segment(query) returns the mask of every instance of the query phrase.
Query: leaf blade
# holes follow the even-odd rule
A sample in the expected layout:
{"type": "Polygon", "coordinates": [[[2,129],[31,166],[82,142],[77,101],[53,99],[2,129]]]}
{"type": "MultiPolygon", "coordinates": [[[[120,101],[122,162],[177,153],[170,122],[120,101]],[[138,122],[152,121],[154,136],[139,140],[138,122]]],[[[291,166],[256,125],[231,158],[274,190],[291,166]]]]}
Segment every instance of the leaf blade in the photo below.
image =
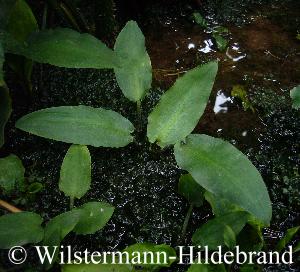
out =
{"type": "Polygon", "coordinates": [[[6,193],[8,193],[17,187],[17,185],[22,186],[24,182],[24,179],[25,169],[23,165],[21,160],[16,156],[12,154],[8,156],[0,159],[0,188],[3,188],[6,193]]]}
{"type": "Polygon", "coordinates": [[[44,232],[42,226],[41,228],[42,219],[39,215],[31,212],[18,212],[20,213],[15,213],[4,215],[0,217],[0,248],[6,249],[10,248],[14,246],[21,246],[25,244],[32,243],[36,243],[40,242],[43,238],[44,232]]]}
{"type": "Polygon", "coordinates": [[[163,147],[170,144],[174,144],[179,141],[182,140],[193,131],[204,111],[206,107],[214,82],[218,68],[217,62],[211,62],[209,63],[195,68],[186,73],[183,77],[179,78],[176,82],[161,98],[158,104],[151,113],[148,118],[147,136],[150,142],[153,143],[157,141],[159,145],[163,147]]]}
{"type": "Polygon", "coordinates": [[[299,109],[300,107],[300,85],[294,88],[290,91],[290,96],[293,102],[292,108],[293,107],[295,109],[299,109]]]}
{"type": "Polygon", "coordinates": [[[90,189],[91,181],[91,159],[89,151],[86,146],[76,145],[72,145],[67,152],[64,159],[61,167],[59,185],[59,189],[64,192],[65,195],[70,197],[79,199],[86,194],[86,192],[90,189]]]}
{"type": "Polygon", "coordinates": [[[63,142],[84,145],[89,145],[97,147],[101,146],[108,147],[120,147],[125,146],[134,140],[131,134],[134,129],[132,123],[121,115],[116,112],[99,108],[95,108],[80,105],[82,106],[65,106],[49,108],[37,111],[24,116],[16,122],[16,127],[20,129],[35,135],[63,142]]]}
{"type": "Polygon", "coordinates": [[[150,58],[146,50],[145,43],[145,37],[135,21],[129,21],[119,34],[115,44],[115,51],[119,59],[119,66],[114,69],[117,81],[124,95],[131,101],[136,102],[143,99],[147,91],[151,88],[152,76],[152,71],[150,58]]]}
{"type": "Polygon", "coordinates": [[[73,30],[65,28],[56,28],[58,29],[40,31],[31,35],[22,49],[18,53],[37,62],[50,64],[61,67],[72,68],[93,68],[97,69],[108,68],[114,68],[117,64],[117,59],[113,51],[107,47],[104,43],[89,34],[81,34],[73,30]]]}
{"type": "Polygon", "coordinates": [[[81,212],[80,216],[79,221],[75,227],[74,230],[77,234],[92,234],[102,229],[107,223],[110,219],[114,211],[114,207],[111,205],[105,202],[88,202],[80,207],[73,210],[77,211],[81,212]]]}
{"type": "Polygon", "coordinates": [[[205,135],[200,135],[192,134],[187,139],[187,143],[183,145],[175,144],[175,157],[178,164],[182,169],[189,171],[195,180],[208,191],[223,199],[225,199],[251,213],[264,224],[269,225],[272,214],[271,202],[265,185],[260,174],[246,156],[230,144],[222,140],[205,135]]]}
{"type": "Polygon", "coordinates": [[[227,243],[226,238],[226,234],[228,225],[236,237],[243,228],[247,222],[249,215],[247,212],[234,212],[219,217],[213,218],[196,230],[192,237],[193,244],[198,245],[203,247],[206,246],[211,250],[218,249],[218,246],[223,246],[227,243]]]}

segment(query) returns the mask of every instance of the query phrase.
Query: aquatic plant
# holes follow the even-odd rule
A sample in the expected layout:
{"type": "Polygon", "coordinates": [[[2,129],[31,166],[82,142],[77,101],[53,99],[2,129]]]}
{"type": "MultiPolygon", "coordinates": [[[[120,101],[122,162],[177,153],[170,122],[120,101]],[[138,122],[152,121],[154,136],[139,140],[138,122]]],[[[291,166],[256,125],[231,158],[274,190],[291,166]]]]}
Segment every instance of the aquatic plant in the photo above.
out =
{"type": "MultiPolygon", "coordinates": [[[[259,173],[247,157],[229,143],[207,135],[191,134],[203,114],[211,93],[218,69],[218,62],[210,62],[189,71],[177,80],[171,88],[163,94],[159,102],[148,116],[147,137],[150,143],[156,144],[162,148],[173,148],[178,166],[189,173],[189,176],[183,176],[179,184],[180,191],[188,200],[192,207],[201,205],[204,198],[210,203],[216,216],[198,229],[193,236],[193,243],[199,245],[207,245],[213,250],[218,244],[231,248],[237,243],[237,237],[247,223],[254,227],[259,235],[261,227],[269,225],[272,213],[271,202],[265,185],[259,173]],[[215,230],[212,236],[211,229],[215,230]]],[[[29,243],[37,243],[43,240],[43,245],[58,245],[71,230],[78,234],[91,234],[104,227],[113,212],[113,207],[106,203],[90,202],[78,208],[73,208],[75,198],[81,198],[90,187],[91,179],[90,166],[91,160],[87,146],[116,148],[125,146],[133,142],[134,125],[126,118],[114,111],[80,105],[55,107],[44,109],[28,114],[17,121],[16,127],[32,134],[50,139],[73,144],[66,155],[61,168],[59,187],[70,199],[70,211],[59,215],[48,222],[45,229],[45,234],[32,237],[27,228],[14,223],[23,221],[22,225],[30,225],[40,233],[42,220],[39,215],[23,212],[0,217],[0,241],[3,237],[2,248],[29,243]],[[9,238],[3,230],[8,227],[13,231],[19,231],[20,235],[9,238]],[[22,235],[28,238],[21,240],[22,235]]],[[[138,113],[141,114],[141,103],[151,86],[152,76],[150,59],[146,51],[144,35],[134,21],[127,23],[117,38],[114,51],[89,34],[81,34],[69,29],[60,29],[40,31],[30,36],[26,43],[10,47],[12,52],[42,63],[47,63],[63,67],[76,68],[109,68],[114,69],[118,84],[126,97],[137,104],[138,113]]],[[[188,216],[181,232],[183,237],[188,223],[188,216]]],[[[76,267],[70,268],[66,266],[63,271],[78,271],[76,267]]],[[[11,39],[5,41],[11,44],[11,39]]]]}
{"type": "MultiPolygon", "coordinates": [[[[49,246],[50,257],[55,252],[52,263],[45,264],[46,268],[50,268],[54,263],[57,257],[58,252],[54,251],[54,246],[59,247],[61,242],[69,232],[73,232],[83,235],[92,234],[102,229],[110,219],[115,208],[106,202],[88,202],[79,207],[73,208],[74,198],[79,198],[86,194],[89,189],[91,181],[91,163],[89,151],[85,146],[72,145],[69,149],[62,164],[59,185],[60,190],[70,197],[70,211],[60,214],[53,218],[46,224],[44,228],[42,226],[43,220],[41,216],[32,212],[16,211],[13,213],[4,215],[0,217],[0,248],[4,249],[31,243],[37,244],[41,242],[43,246],[49,246]]],[[[19,158],[14,155],[8,157],[0,160],[1,167],[0,176],[0,184],[2,188],[8,191],[17,186],[22,186],[25,170],[19,158]]]]}
{"type": "Polygon", "coordinates": [[[11,105],[11,101],[9,91],[5,83],[3,68],[5,61],[11,69],[17,74],[21,81],[25,83],[27,89],[31,90],[31,76],[33,64],[32,60],[27,59],[21,56],[6,54],[11,53],[11,49],[19,44],[23,43],[31,33],[38,30],[37,22],[30,8],[24,0],[17,0],[11,1],[5,0],[0,2],[0,104],[0,148],[4,143],[4,128],[10,116],[12,108],[11,105]]]}
{"type": "Polygon", "coordinates": [[[294,88],[290,91],[290,96],[292,100],[293,104],[292,107],[295,109],[299,109],[300,107],[300,86],[298,86],[294,88]]]}

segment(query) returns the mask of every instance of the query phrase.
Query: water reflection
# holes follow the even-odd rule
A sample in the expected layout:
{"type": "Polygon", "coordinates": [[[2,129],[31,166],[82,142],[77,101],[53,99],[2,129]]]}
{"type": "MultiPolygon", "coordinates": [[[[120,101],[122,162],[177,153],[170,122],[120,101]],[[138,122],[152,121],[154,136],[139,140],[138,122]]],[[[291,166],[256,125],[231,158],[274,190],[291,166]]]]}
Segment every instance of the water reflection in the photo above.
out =
{"type": "Polygon", "coordinates": [[[212,50],[214,43],[213,45],[213,41],[210,39],[204,41],[205,45],[205,46],[199,49],[197,49],[201,52],[205,53],[214,52],[213,48],[212,50]]]}
{"type": "Polygon", "coordinates": [[[227,113],[228,109],[227,105],[226,107],[227,102],[233,103],[231,97],[227,97],[222,90],[219,90],[217,94],[215,103],[214,107],[213,111],[214,109],[215,114],[222,113],[227,113]]]}

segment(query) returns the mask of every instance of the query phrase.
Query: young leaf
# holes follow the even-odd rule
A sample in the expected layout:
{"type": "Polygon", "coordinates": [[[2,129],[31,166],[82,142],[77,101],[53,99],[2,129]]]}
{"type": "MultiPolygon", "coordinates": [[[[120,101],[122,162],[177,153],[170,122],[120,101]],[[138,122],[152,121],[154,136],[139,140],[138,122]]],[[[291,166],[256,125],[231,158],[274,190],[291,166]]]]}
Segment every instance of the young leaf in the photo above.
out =
{"type": "Polygon", "coordinates": [[[76,145],[72,145],[69,149],[64,159],[61,167],[59,185],[59,189],[64,192],[65,195],[74,198],[80,198],[90,189],[91,179],[91,159],[89,151],[86,146],[76,145]]]}
{"type": "Polygon", "coordinates": [[[8,20],[7,31],[18,41],[22,42],[26,40],[28,38],[29,34],[33,32],[38,30],[38,25],[34,15],[31,9],[27,3],[23,0],[18,0],[13,7],[10,12],[9,18],[8,20]]]}
{"type": "Polygon", "coordinates": [[[265,225],[269,225],[272,214],[271,202],[268,193],[267,189],[260,174],[247,157],[232,145],[222,140],[205,135],[195,135],[188,136],[185,144],[175,144],[175,155],[178,165],[183,169],[188,171],[198,183],[217,197],[225,199],[234,204],[249,212],[265,225]]]}
{"type": "Polygon", "coordinates": [[[195,264],[191,265],[187,272],[226,272],[225,266],[222,264],[218,265],[210,264],[206,264],[202,263],[204,264],[195,264]]]}
{"type": "Polygon", "coordinates": [[[25,170],[21,161],[17,156],[13,155],[9,155],[8,157],[0,159],[0,189],[2,189],[7,193],[23,185],[24,181],[24,176],[25,170]]]}
{"type": "Polygon", "coordinates": [[[225,51],[228,45],[228,40],[227,40],[219,34],[218,33],[214,33],[213,36],[217,44],[217,46],[218,50],[222,52],[225,51]]]}
{"type": "Polygon", "coordinates": [[[148,118],[147,136],[150,142],[153,143],[157,141],[160,146],[164,147],[168,145],[173,144],[182,140],[193,131],[204,111],[208,101],[214,82],[218,68],[217,62],[211,62],[209,63],[195,68],[186,73],[183,77],[179,78],[176,82],[161,98],[158,104],[151,113],[148,118]]]}
{"type": "Polygon", "coordinates": [[[4,132],[5,126],[10,116],[12,108],[11,105],[11,97],[10,99],[8,88],[5,86],[0,86],[0,147],[2,147],[4,143],[4,132]]]}
{"type": "MultiPolygon", "coordinates": [[[[235,213],[230,213],[210,220],[205,224],[200,227],[193,235],[192,240],[194,245],[198,245],[203,247],[207,245],[210,250],[217,250],[218,246],[222,246],[228,243],[228,227],[230,227],[236,237],[243,228],[248,221],[249,215],[247,212],[233,212],[235,213]]],[[[233,244],[230,241],[229,245],[233,244]]]]}
{"type": "Polygon", "coordinates": [[[276,251],[280,252],[281,251],[283,250],[296,234],[300,229],[300,226],[299,226],[292,228],[288,229],[285,235],[278,243],[276,247],[276,251]]]}
{"type": "Polygon", "coordinates": [[[119,34],[115,44],[115,53],[117,54],[119,61],[119,66],[114,68],[117,81],[124,95],[131,101],[136,102],[143,99],[147,91],[151,88],[152,74],[151,62],[145,47],[145,38],[135,21],[129,21],[119,34]]]}
{"type": "Polygon", "coordinates": [[[28,243],[36,243],[40,242],[43,238],[44,232],[42,226],[41,228],[42,219],[39,215],[31,212],[20,212],[18,213],[14,213],[5,215],[0,217],[0,248],[5,249],[10,248],[14,246],[21,246],[28,243]]]}
{"type": "Polygon", "coordinates": [[[101,146],[106,147],[122,147],[132,142],[133,138],[131,135],[134,129],[132,123],[121,115],[116,112],[99,108],[95,108],[80,105],[82,106],[65,106],[49,108],[41,110],[28,114],[16,122],[16,127],[30,133],[43,137],[63,142],[84,145],[89,145],[97,147],[101,146]]]}
{"type": "Polygon", "coordinates": [[[207,28],[208,24],[207,26],[207,22],[203,16],[198,12],[194,12],[193,15],[193,17],[196,23],[204,28],[207,28]]]}
{"type": "Polygon", "coordinates": [[[203,205],[204,195],[205,189],[196,182],[190,174],[184,174],[186,175],[181,175],[178,185],[178,192],[187,199],[189,203],[196,207],[200,207],[203,205]]]}
{"type": "Polygon", "coordinates": [[[290,96],[293,102],[292,108],[293,107],[295,109],[299,109],[300,107],[300,85],[294,88],[290,91],[290,96]]]}
{"type": "Polygon", "coordinates": [[[44,30],[31,35],[20,52],[15,52],[24,56],[37,62],[50,64],[61,67],[74,68],[94,68],[98,69],[105,68],[111,68],[115,67],[117,63],[117,59],[113,51],[99,40],[88,34],[81,34],[73,30],[65,28],[58,28],[53,30],[44,30]]]}
{"type": "Polygon", "coordinates": [[[75,208],[75,212],[79,210],[81,212],[80,216],[79,221],[74,230],[77,234],[92,234],[99,230],[101,230],[107,223],[111,217],[114,211],[114,207],[107,203],[103,202],[89,202],[76,209],[75,208]]]}
{"type": "Polygon", "coordinates": [[[139,265],[148,271],[159,271],[160,268],[165,267],[170,267],[172,264],[176,259],[176,251],[171,247],[167,245],[163,244],[157,245],[149,243],[139,243],[132,245],[123,250],[123,252],[128,252],[131,261],[135,251],[142,255],[143,253],[152,252],[154,256],[153,257],[153,261],[149,255],[148,254],[147,264],[143,264],[139,265]],[[166,259],[167,263],[162,263],[165,261],[163,257],[160,259],[157,258],[157,254],[155,253],[160,253],[163,252],[167,255],[166,259]],[[154,264],[149,264],[152,262],[154,264]]]}

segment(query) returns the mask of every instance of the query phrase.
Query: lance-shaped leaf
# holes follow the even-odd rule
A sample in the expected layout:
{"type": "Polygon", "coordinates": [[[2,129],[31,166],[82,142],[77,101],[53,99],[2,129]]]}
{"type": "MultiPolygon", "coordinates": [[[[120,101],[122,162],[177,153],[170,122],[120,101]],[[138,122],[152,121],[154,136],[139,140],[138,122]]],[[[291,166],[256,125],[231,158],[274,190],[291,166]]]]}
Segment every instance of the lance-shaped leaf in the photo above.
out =
{"type": "Polygon", "coordinates": [[[14,246],[21,246],[28,243],[36,243],[40,242],[43,238],[44,232],[41,226],[43,220],[39,215],[31,212],[20,212],[18,213],[8,214],[0,217],[0,248],[5,249],[10,248],[14,246]]]}
{"type": "Polygon", "coordinates": [[[205,224],[200,227],[193,235],[192,240],[194,245],[198,245],[203,247],[206,246],[211,250],[217,250],[218,246],[222,246],[228,244],[228,229],[233,232],[232,236],[238,235],[248,221],[249,215],[247,212],[233,212],[210,220],[205,224]]]}
{"type": "Polygon", "coordinates": [[[49,108],[41,110],[28,114],[17,121],[16,126],[18,128],[33,134],[43,137],[63,142],[84,145],[89,145],[97,147],[101,146],[106,147],[122,147],[132,142],[133,138],[130,133],[133,132],[134,128],[131,122],[116,112],[100,108],[96,108],[80,105],[82,106],[65,106],[49,108]]]}
{"type": "Polygon", "coordinates": [[[11,99],[9,95],[9,91],[7,87],[4,85],[5,86],[0,86],[0,147],[2,147],[4,143],[4,132],[5,126],[10,116],[12,108],[11,105],[11,99]]]}
{"type": "Polygon", "coordinates": [[[294,88],[290,91],[290,96],[292,100],[293,104],[294,105],[292,105],[294,109],[299,109],[300,107],[300,85],[294,88]]]}
{"type": "Polygon", "coordinates": [[[92,234],[99,230],[101,230],[107,223],[111,217],[114,211],[114,207],[111,205],[105,202],[89,202],[74,210],[77,211],[79,210],[81,212],[79,221],[76,226],[74,230],[77,234],[92,234]]]}
{"type": "Polygon", "coordinates": [[[185,144],[176,144],[175,149],[175,155],[177,163],[182,169],[187,170],[200,185],[217,197],[225,199],[249,212],[262,223],[265,225],[269,225],[272,214],[271,202],[265,185],[260,174],[247,157],[232,145],[222,140],[205,135],[190,135],[187,139],[185,144]]]}
{"type": "Polygon", "coordinates": [[[193,131],[204,111],[208,101],[214,82],[218,68],[217,62],[211,62],[209,63],[195,68],[186,73],[183,77],[179,78],[176,82],[161,98],[158,104],[151,113],[148,118],[148,122],[147,135],[150,142],[152,143],[156,142],[163,147],[170,144],[174,144],[182,140],[193,131]]]}
{"type": "Polygon", "coordinates": [[[143,99],[147,91],[151,88],[152,74],[151,62],[145,46],[145,38],[135,21],[129,21],[119,34],[115,44],[115,52],[117,55],[119,62],[119,66],[114,68],[117,81],[124,95],[131,101],[136,102],[143,99]]]}
{"type": "Polygon", "coordinates": [[[9,155],[9,156],[0,159],[0,189],[1,189],[8,193],[19,186],[18,190],[22,185],[23,187],[24,179],[25,169],[22,163],[22,162],[17,156],[13,155],[9,155]]]}
{"type": "Polygon", "coordinates": [[[61,67],[74,68],[94,68],[98,69],[103,68],[112,68],[117,64],[116,60],[115,53],[99,40],[88,34],[81,34],[73,30],[65,28],[59,28],[52,30],[45,30],[32,34],[29,38],[21,51],[16,53],[21,54],[28,58],[41,63],[46,63],[61,67]]]}
{"type": "Polygon", "coordinates": [[[76,145],[72,145],[69,149],[64,159],[61,167],[59,185],[59,189],[64,192],[65,195],[74,198],[80,198],[90,189],[91,179],[91,159],[89,151],[86,146],[76,145]]]}

